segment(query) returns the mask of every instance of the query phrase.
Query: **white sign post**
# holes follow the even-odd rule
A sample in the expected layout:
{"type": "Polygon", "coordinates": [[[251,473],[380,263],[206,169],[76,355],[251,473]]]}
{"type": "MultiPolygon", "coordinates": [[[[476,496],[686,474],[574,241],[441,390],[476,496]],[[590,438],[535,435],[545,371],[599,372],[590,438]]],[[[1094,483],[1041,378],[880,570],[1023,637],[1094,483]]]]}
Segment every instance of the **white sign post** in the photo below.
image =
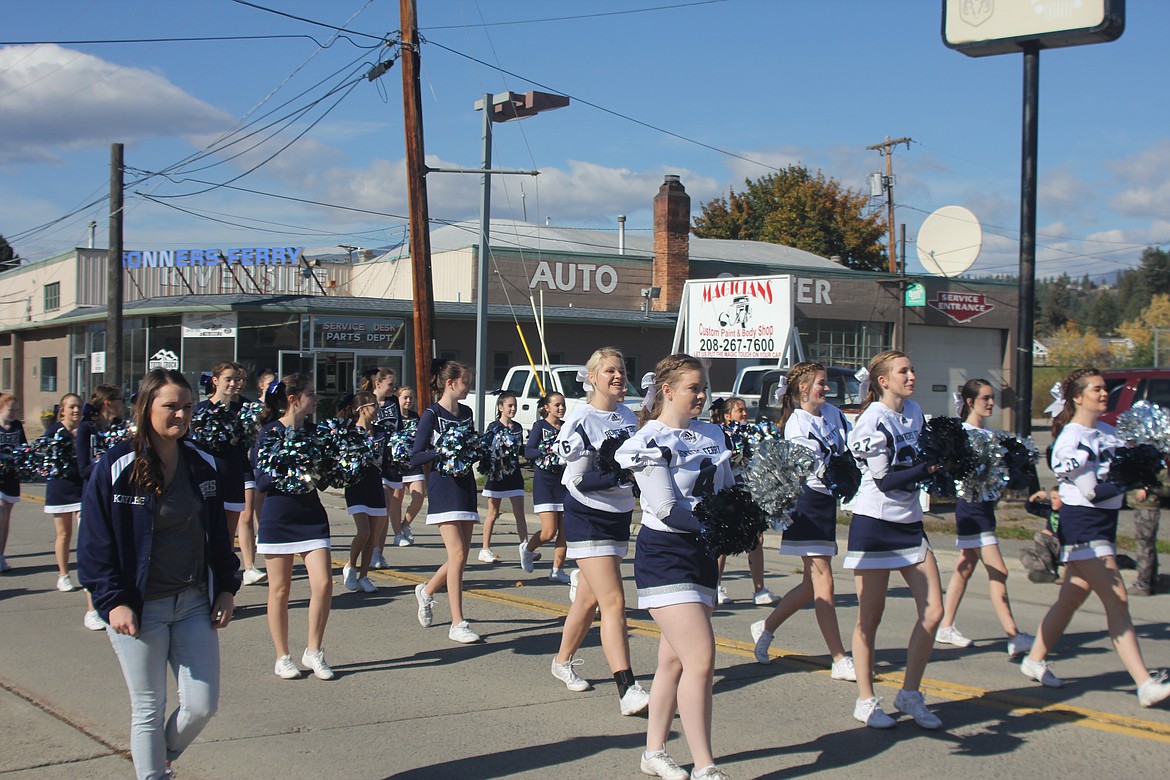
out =
{"type": "Polygon", "coordinates": [[[696,357],[705,358],[773,360],[780,366],[804,359],[794,322],[793,277],[786,275],[773,276],[724,278],[686,281],[674,341],[674,351],[684,351],[696,357]]]}
{"type": "Polygon", "coordinates": [[[183,313],[182,318],[182,334],[184,338],[234,337],[236,333],[237,321],[235,312],[208,312],[206,313],[183,313]]]}

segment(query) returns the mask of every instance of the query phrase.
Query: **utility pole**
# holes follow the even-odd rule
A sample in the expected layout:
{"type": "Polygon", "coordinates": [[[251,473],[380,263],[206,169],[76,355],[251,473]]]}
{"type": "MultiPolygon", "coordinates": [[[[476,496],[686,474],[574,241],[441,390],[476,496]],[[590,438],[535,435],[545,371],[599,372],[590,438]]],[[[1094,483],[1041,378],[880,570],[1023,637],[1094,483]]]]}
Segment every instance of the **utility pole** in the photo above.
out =
{"type": "Polygon", "coordinates": [[[907,137],[891,140],[889,136],[886,136],[884,143],[868,146],[866,150],[876,150],[884,156],[886,161],[886,170],[884,183],[887,199],[887,218],[889,234],[888,242],[889,256],[889,264],[888,271],[892,274],[897,272],[897,245],[895,239],[894,199],[893,193],[894,181],[892,163],[893,149],[896,145],[905,143],[908,149],[912,139],[907,137]]]}
{"type": "Polygon", "coordinates": [[[111,147],[109,238],[107,266],[107,322],[105,338],[105,361],[104,382],[123,390],[122,343],[123,321],[123,198],[124,176],[124,144],[115,142],[111,147]]]}
{"type": "Polygon", "coordinates": [[[415,0],[399,0],[400,9],[401,53],[406,156],[405,160],[409,198],[410,252],[412,261],[413,315],[416,396],[421,408],[429,405],[424,401],[432,396],[429,390],[433,352],[434,310],[429,233],[429,222],[421,97],[419,42],[415,0]]]}

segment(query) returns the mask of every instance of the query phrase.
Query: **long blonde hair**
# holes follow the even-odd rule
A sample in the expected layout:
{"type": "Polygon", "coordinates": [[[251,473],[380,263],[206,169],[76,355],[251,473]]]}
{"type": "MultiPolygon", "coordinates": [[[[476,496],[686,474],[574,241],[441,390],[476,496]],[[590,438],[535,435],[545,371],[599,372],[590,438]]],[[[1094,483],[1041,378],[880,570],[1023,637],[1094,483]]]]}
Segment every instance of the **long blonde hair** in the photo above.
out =
{"type": "Polygon", "coordinates": [[[891,370],[893,361],[899,358],[910,358],[906,353],[896,350],[888,350],[880,353],[871,359],[867,367],[870,385],[867,394],[860,407],[860,412],[864,412],[870,404],[881,400],[882,392],[878,381],[878,377],[887,376],[891,370]]]}

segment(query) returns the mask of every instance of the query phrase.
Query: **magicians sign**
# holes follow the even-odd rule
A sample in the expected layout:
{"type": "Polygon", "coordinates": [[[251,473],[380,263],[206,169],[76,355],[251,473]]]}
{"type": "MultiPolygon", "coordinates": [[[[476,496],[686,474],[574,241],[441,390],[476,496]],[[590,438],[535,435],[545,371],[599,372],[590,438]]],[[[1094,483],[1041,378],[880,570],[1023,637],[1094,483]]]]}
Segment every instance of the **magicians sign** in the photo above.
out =
{"type": "Polygon", "coordinates": [[[943,0],[942,35],[947,46],[973,57],[1019,52],[1030,47],[1046,49],[1113,41],[1119,38],[1124,30],[1124,0],[943,0]]]}

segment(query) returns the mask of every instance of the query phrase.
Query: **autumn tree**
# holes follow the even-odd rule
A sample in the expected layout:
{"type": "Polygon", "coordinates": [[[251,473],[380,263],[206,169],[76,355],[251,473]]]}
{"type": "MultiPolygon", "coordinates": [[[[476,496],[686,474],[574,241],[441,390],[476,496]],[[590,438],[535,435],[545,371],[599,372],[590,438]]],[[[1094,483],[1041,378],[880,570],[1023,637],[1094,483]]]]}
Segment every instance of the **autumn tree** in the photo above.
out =
{"type": "Polygon", "coordinates": [[[701,214],[694,219],[693,233],[702,238],[761,241],[785,245],[825,257],[839,256],[848,267],[861,270],[884,270],[887,266],[887,254],[881,241],[887,230],[885,219],[880,213],[864,216],[867,196],[847,190],[837,181],[820,172],[812,173],[804,166],[792,165],[778,172],[755,179],[745,179],[745,189],[701,204],[701,214]]]}
{"type": "Polygon", "coordinates": [[[1107,343],[1091,332],[1081,334],[1073,324],[1067,323],[1047,337],[1045,343],[1049,351],[1048,364],[1060,366],[1090,365],[1100,368],[1107,368],[1113,366],[1117,358],[1111,351],[1107,343]]]}
{"type": "Polygon", "coordinates": [[[1158,341],[1159,351],[1164,356],[1170,346],[1170,294],[1156,294],[1137,318],[1126,322],[1118,327],[1118,332],[1135,343],[1130,363],[1139,366],[1155,365],[1154,344],[1154,329],[1160,330],[1158,341]]]}

